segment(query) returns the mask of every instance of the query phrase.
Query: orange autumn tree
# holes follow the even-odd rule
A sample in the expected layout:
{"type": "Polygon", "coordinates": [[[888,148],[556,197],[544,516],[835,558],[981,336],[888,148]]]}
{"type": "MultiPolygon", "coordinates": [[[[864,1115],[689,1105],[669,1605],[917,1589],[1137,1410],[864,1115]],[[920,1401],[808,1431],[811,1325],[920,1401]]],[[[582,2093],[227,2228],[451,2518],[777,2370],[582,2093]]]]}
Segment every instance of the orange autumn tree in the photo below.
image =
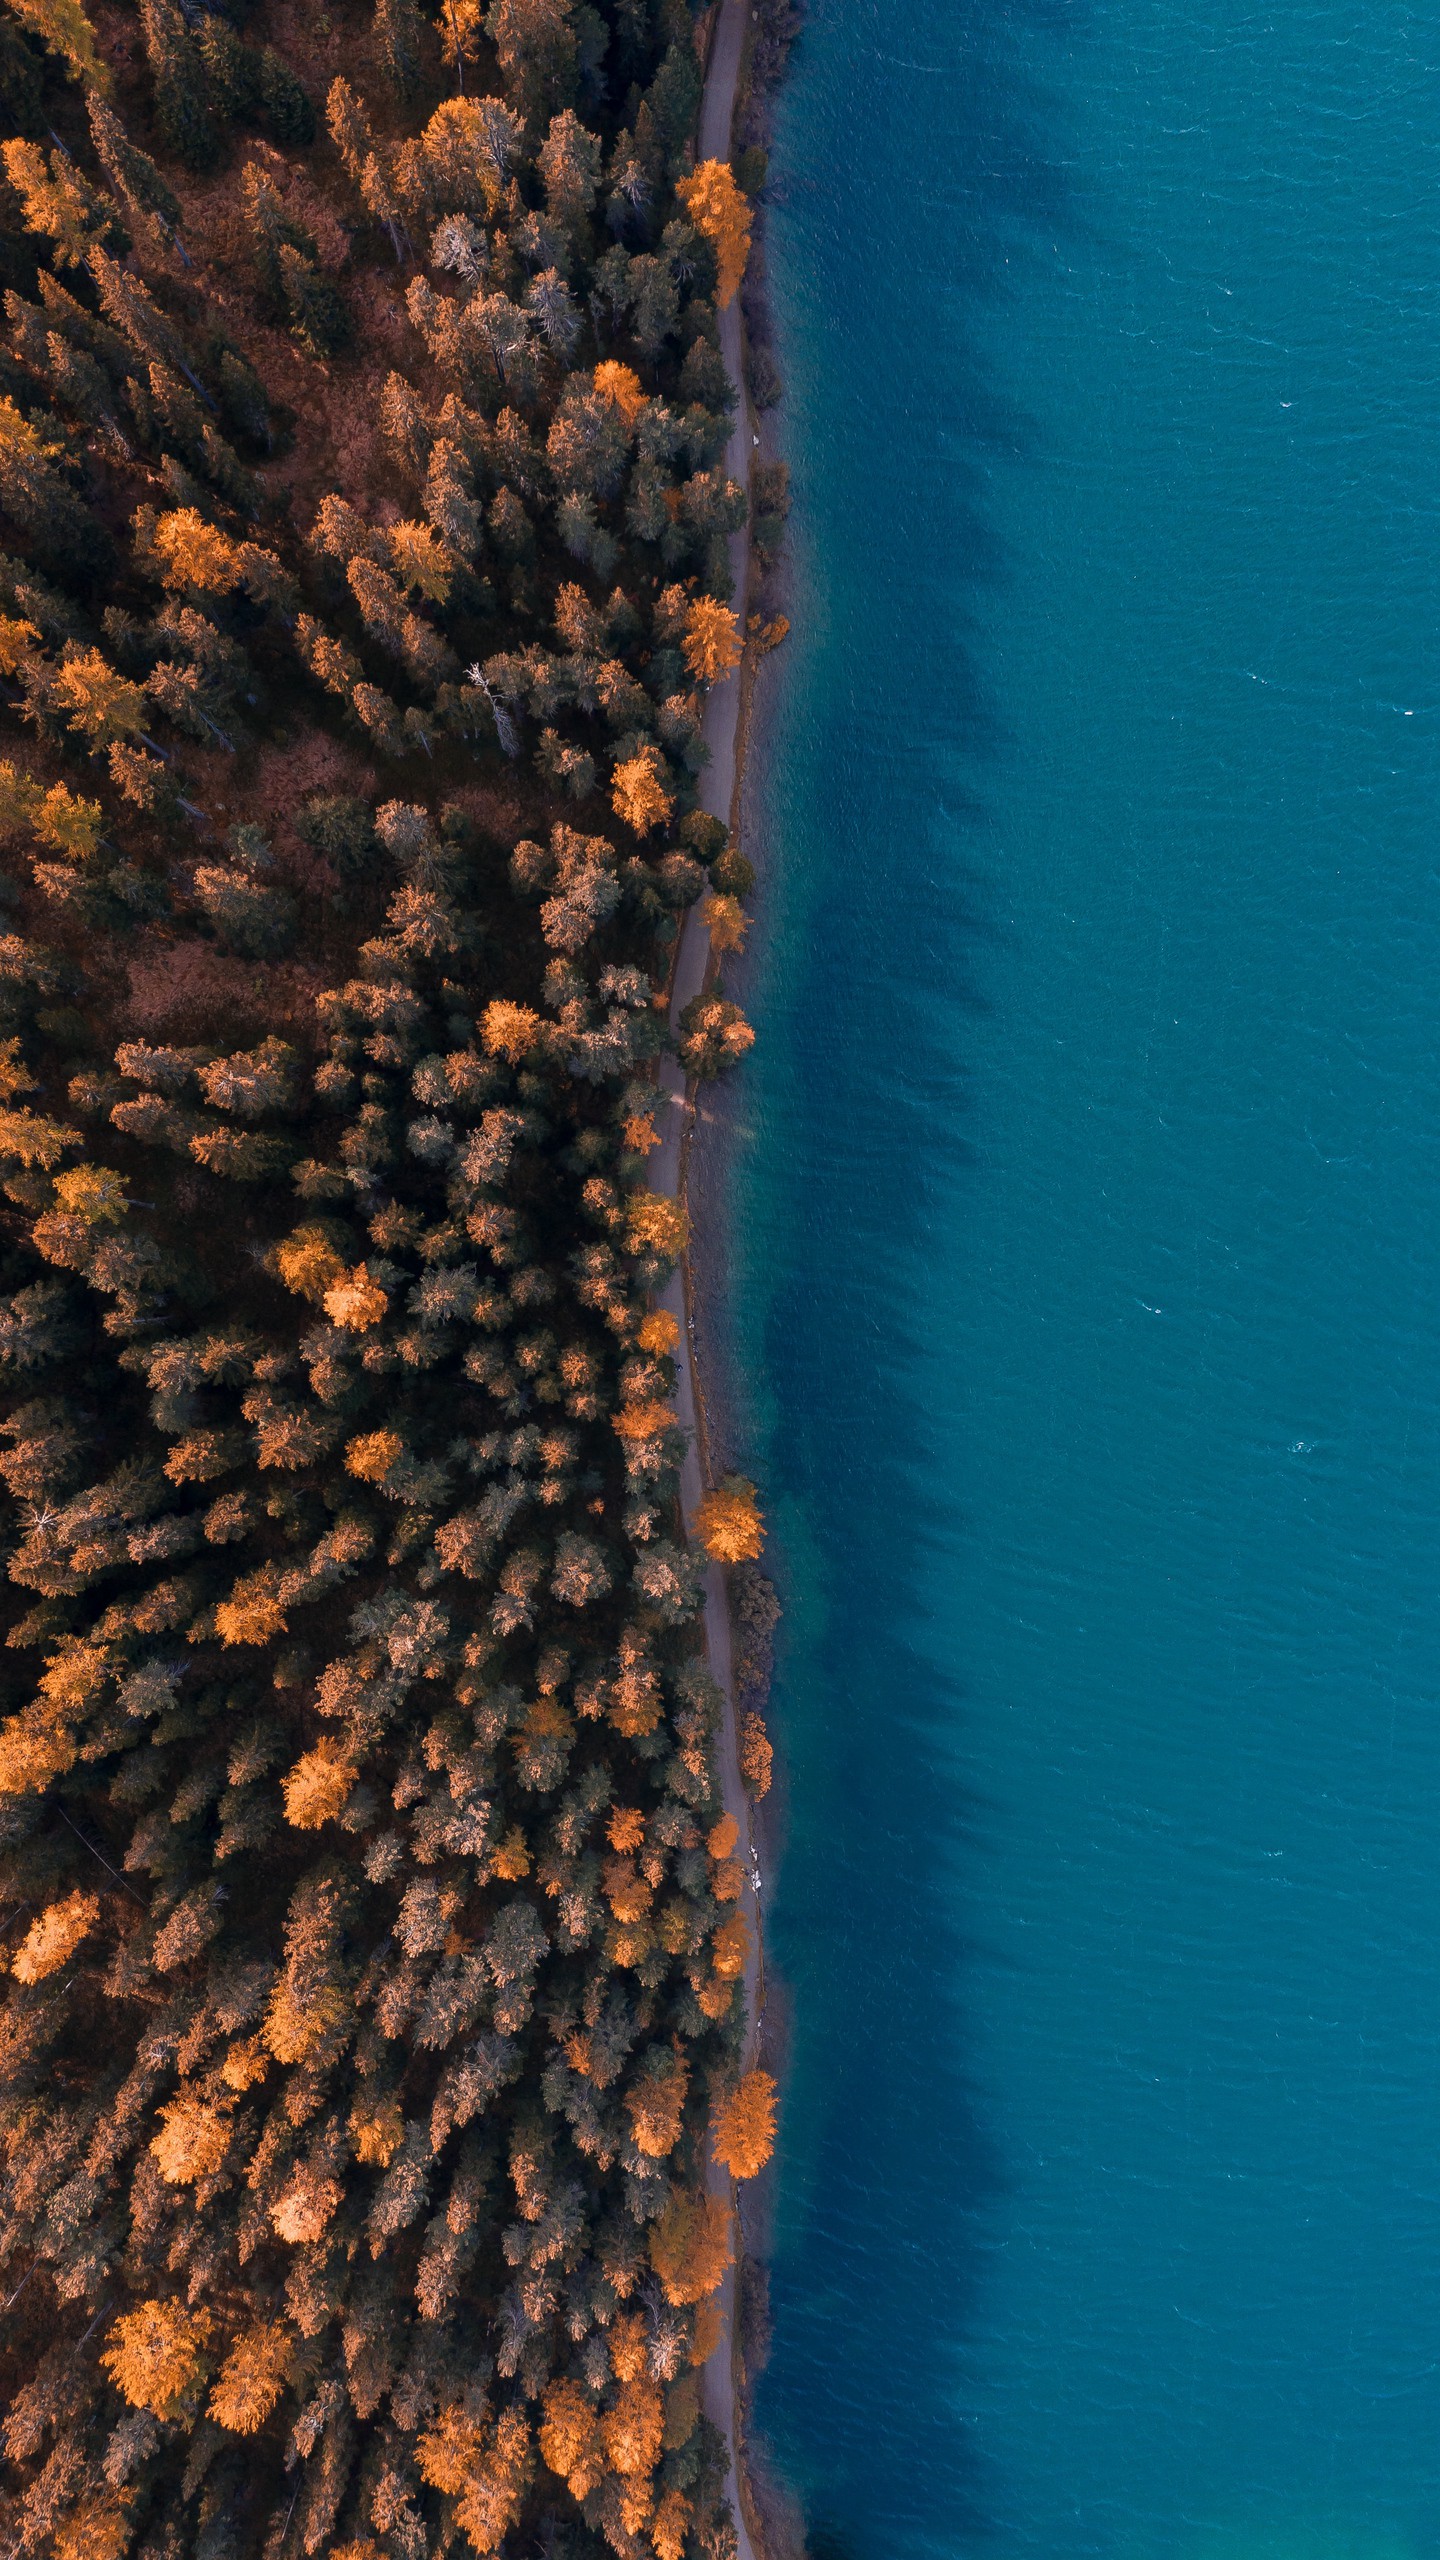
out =
{"type": "Polygon", "coordinates": [[[612,785],[612,804],[619,818],[641,836],[668,820],[674,805],[673,795],[665,788],[663,761],[654,745],[647,742],[633,757],[616,765],[612,785]]]}
{"type": "Polygon", "coordinates": [[[296,1762],[283,1783],[286,1820],[298,1829],[317,1829],[342,1811],[353,1790],[358,1774],[357,1764],[341,1743],[325,1738],[296,1762]]]}
{"type": "MultiPolygon", "coordinates": [[[[748,1872],[723,1811],[720,1717],[703,1647],[701,1551],[685,1537],[675,1387],[685,1328],[654,1302],[686,1240],[682,1208],[643,1183],[676,1137],[665,998],[679,916],[711,886],[711,947],[736,944],[749,873],[696,802],[701,701],[738,663],[726,540],[744,506],[722,468],[733,393],[713,341],[717,280],[734,323],[748,212],[723,168],[688,179],[674,8],[626,10],[624,83],[586,75],[595,12],[569,0],[366,0],[317,152],[311,11],[258,10],[241,34],[188,1],[0,0],[28,32],[1,50],[13,144],[24,288],[0,313],[0,944],[0,1491],[9,1596],[0,1785],[0,2243],[9,2299],[0,2508],[38,2560],[166,2560],[210,2549],[394,2560],[423,2551],[720,2560],[732,2548],[727,2466],[701,2416],[700,2370],[721,2343],[732,2216],[707,2186],[710,2107],[733,2076],[746,2003],[748,1872]],[[297,484],[286,412],[314,428],[297,484]],[[102,56],[121,97],[95,113],[102,56]]],[[[683,1028],[686,1064],[709,1074],[745,1049],[749,1027],[716,991],[683,1028]]]]}
{"type": "Polygon", "coordinates": [[[38,1982],[59,1969],[96,1926],[100,1917],[100,1903],[94,1895],[79,1891],[50,1906],[31,1924],[10,1965],[15,1978],[27,1984],[38,1982]]]}
{"type": "Polygon", "coordinates": [[[711,947],[716,953],[737,952],[743,948],[750,921],[737,897],[725,892],[710,895],[701,911],[701,919],[706,928],[711,947]]]}
{"type": "Polygon", "coordinates": [[[740,665],[744,650],[734,609],[713,597],[696,597],[687,610],[683,654],[687,668],[696,681],[714,686],[740,665]]]}
{"type": "Polygon", "coordinates": [[[106,94],[110,85],[109,73],[96,51],[94,31],[79,0],[9,0],[15,15],[54,53],[66,61],[73,73],[106,94]]]}
{"type": "Polygon", "coordinates": [[[491,1055],[503,1057],[516,1065],[534,1048],[543,1028],[539,1015],[526,1005],[498,998],[486,1006],[481,1025],[481,1034],[484,1046],[491,1055]]]}
{"type": "Polygon", "coordinates": [[[713,2158],[739,2180],[753,2177],[770,2159],[774,2146],[776,2085],[771,2074],[759,2069],[748,2072],[716,2109],[712,2125],[713,2158]]]}
{"type": "Polygon", "coordinates": [[[596,393],[619,410],[628,425],[633,423],[645,401],[645,394],[639,377],[631,367],[615,360],[606,360],[595,367],[594,382],[596,393]]]}
{"type": "Polygon", "coordinates": [[[651,2263],[667,2301],[677,2307],[698,2305],[717,2292],[733,2259],[729,2207],[718,2197],[676,2189],[661,2214],[647,2228],[651,2263]]]}
{"type": "Polygon", "coordinates": [[[213,2325],[208,2313],[190,2314],[174,2301],[151,2298],[116,2319],[100,2360],[130,2404],[162,2418],[170,2416],[201,2372],[205,2345],[213,2325]]]}
{"type": "Polygon", "coordinates": [[[694,1528],[710,1556],[719,1563],[733,1564],[758,1558],[764,1546],[764,1524],[753,1483],[732,1473],[702,1499],[695,1516],[694,1528]]]}
{"type": "Polygon", "coordinates": [[[668,1261],[677,1260],[684,1251],[688,1236],[688,1216],[683,1204],[664,1194],[647,1190],[637,1190],[629,1195],[626,1205],[627,1234],[633,1250],[656,1255],[668,1261]]]}
{"type": "Polygon", "coordinates": [[[758,1800],[769,1791],[773,1774],[773,1749],[761,1717],[752,1709],[742,1717],[739,1741],[739,1759],[742,1776],[751,1792],[758,1800]]]}
{"type": "Polygon", "coordinates": [[[233,2433],[253,2434],[263,2425],[280,2398],[297,2341],[282,2322],[257,2323],[238,2337],[217,2379],[209,2400],[209,2414],[220,2426],[233,2433]]]}
{"type": "Polygon", "coordinates": [[[565,2480],[577,2502],[588,2496],[603,2475],[604,2463],[599,2440],[598,2410],[574,2378],[565,2377],[551,2383],[544,2396],[544,2414],[539,2435],[541,2454],[549,2469],[565,2480]]]}
{"type": "Polygon", "coordinates": [[[688,2075],[683,2059],[678,2054],[647,2067],[626,2094],[625,2104],[631,2118],[637,2148],[650,2159],[664,2158],[673,2151],[681,2136],[688,2075]]]}
{"type": "Polygon", "coordinates": [[[226,2111],[193,2094],[184,2094],[161,2109],[161,2128],[149,2145],[161,2176],[171,2185],[194,2185],[213,2174],[223,2160],[231,2135],[226,2111]]]}
{"type": "Polygon", "coordinates": [[[718,263],[717,302],[722,309],[729,305],[740,285],[748,258],[751,234],[751,209],[728,164],[717,160],[702,161],[690,178],[679,181],[676,191],[697,228],[715,247],[718,263]]]}
{"type": "Polygon", "coordinates": [[[228,593],[238,585],[244,571],[237,546],[224,532],[208,523],[194,508],[186,508],[167,513],[155,525],[152,539],[154,552],[162,564],[162,578],[165,586],[181,588],[190,585],[219,594],[228,593]]]}

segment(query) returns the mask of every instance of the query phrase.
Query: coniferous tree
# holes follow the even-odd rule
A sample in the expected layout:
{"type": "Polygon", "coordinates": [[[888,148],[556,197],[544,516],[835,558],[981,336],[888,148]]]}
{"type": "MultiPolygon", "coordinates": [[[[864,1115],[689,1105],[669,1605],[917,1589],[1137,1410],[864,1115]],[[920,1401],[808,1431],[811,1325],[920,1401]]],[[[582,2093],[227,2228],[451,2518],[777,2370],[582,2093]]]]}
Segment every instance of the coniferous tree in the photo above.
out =
{"type": "Polygon", "coordinates": [[[166,240],[177,240],[181,212],[179,201],[150,157],[132,143],[115,111],[93,89],[87,102],[91,134],[100,163],[137,220],[156,222],[166,240]]]}
{"type": "MultiPolygon", "coordinates": [[[[671,200],[643,107],[626,129],[655,210],[616,257],[589,229],[619,147],[586,11],[504,17],[509,99],[424,100],[383,154],[357,100],[341,154],[364,203],[421,207],[442,280],[410,301],[442,373],[378,384],[384,479],[343,466],[306,547],[268,468],[286,426],[239,350],[175,317],[196,307],[164,263],[187,198],[95,113],[96,160],[134,217],[134,263],[97,244],[62,286],[43,226],[34,299],[14,295],[16,555],[0,563],[0,648],[20,716],[0,768],[0,852],[23,929],[0,935],[0,1174],[11,1218],[0,1324],[0,1484],[10,1498],[15,1680],[0,1723],[9,1957],[0,2248],[26,2257],[6,2428],[9,2517],[40,2517],[60,2552],[346,2545],[577,2534],[636,2560],[721,2560],[724,2468],[695,2391],[730,2250],[728,2215],[703,2189],[709,2125],[738,2171],[758,2158],[766,2108],[736,2073],[747,1932],[736,1838],[717,1801],[714,1691],[695,1656],[698,1568],[677,1537],[674,1330],[647,1301],[685,1239],[676,1206],[644,1190],[667,934],[710,870],[716,905],[745,893],[724,833],[691,814],[695,685],[728,672],[735,626],[708,571],[734,505],[716,470],[725,404],[683,347],[708,345],[707,258],[665,224],[671,200]],[[441,755],[521,785],[573,795],[500,843],[431,792],[441,755]],[[64,499],[133,533],[107,578],[35,565],[64,499]],[[49,2038],[41,2102],[23,2049],[35,2019],[49,2038]],[[116,1033],[117,975],[153,1026],[116,1033]]],[[[284,253],[311,259],[270,171],[256,196],[274,315],[287,317],[284,253]]],[[[749,1027],[710,995],[684,1033],[696,1066],[741,1052],[749,1027]]],[[[227,57],[157,10],[186,78],[227,57]]],[[[730,1487],[729,1546],[759,1532],[730,1487]]],[[[655,62],[638,20],[626,39],[637,78],[655,62]]]]}
{"type": "Polygon", "coordinates": [[[375,27],[382,65],[393,91],[400,100],[409,101],[419,85],[421,67],[421,18],[414,0],[375,0],[375,27]]]}
{"type": "Polygon", "coordinates": [[[215,113],[216,103],[206,64],[176,0],[141,0],[142,27],[153,81],[156,126],[165,147],[196,173],[212,168],[219,154],[220,140],[215,113]]]}
{"type": "Polygon", "coordinates": [[[64,60],[76,76],[104,91],[108,86],[108,73],[96,50],[94,31],[80,0],[10,0],[16,15],[41,41],[51,53],[64,60]]]}

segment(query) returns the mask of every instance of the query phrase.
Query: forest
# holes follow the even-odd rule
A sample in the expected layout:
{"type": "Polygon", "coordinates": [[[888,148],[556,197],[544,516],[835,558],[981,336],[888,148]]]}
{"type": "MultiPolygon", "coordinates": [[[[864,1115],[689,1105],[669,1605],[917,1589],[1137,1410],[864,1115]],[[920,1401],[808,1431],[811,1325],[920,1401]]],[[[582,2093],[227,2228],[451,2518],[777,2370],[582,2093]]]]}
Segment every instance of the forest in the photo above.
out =
{"type": "MultiPolygon", "coordinates": [[[[759,1550],[753,1495],[732,1479],[686,1524],[677,1499],[676,1324],[654,1301],[685,1245],[684,1209],[646,1186],[672,949],[697,900],[719,956],[743,935],[750,866],[697,800],[704,696],[743,650],[726,549],[746,505],[723,460],[734,405],[715,322],[745,270],[751,208],[730,164],[694,161],[704,22],[671,0],[0,0],[0,1189],[6,1690],[0,1722],[0,2516],[7,2551],[73,2560],[420,2560],[454,2551],[728,2560],[724,2441],[699,2410],[732,2243],[728,2185],[768,2156],[774,2087],[744,2065],[742,1870],[716,1775],[721,1703],[699,1632],[702,1549],[742,1564],[759,1550]]],[[[714,973],[676,1035],[687,1074],[718,1075],[753,1037],[714,973]]],[[[770,1750],[751,1715],[745,1765],[763,1789],[770,1750]]]]}

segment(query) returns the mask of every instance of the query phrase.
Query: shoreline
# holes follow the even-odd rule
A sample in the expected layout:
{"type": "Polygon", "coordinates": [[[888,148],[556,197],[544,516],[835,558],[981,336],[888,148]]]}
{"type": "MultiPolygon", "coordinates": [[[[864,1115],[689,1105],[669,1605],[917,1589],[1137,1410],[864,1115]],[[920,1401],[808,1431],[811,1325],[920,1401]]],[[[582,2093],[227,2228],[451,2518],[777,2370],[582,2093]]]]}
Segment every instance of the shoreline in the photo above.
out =
{"type": "MultiPolygon", "coordinates": [[[[748,2019],[741,2068],[754,2068],[764,2039],[765,1976],[754,1805],[741,1773],[729,1593],[724,1566],[706,1561],[704,1612],[705,1650],[725,1705],[717,1746],[724,1810],[737,1821],[747,1872],[740,1905],[751,1931],[743,1977],[748,2019]]],[[[701,2373],[703,2411],[726,2439],[727,2488],[736,2529],[738,2560],[766,2560],[766,2542],[746,2458],[740,2320],[743,2244],[739,2190],[726,2171],[706,2160],[706,2185],[731,2205],[735,2252],[721,2289],[721,2337],[701,2373]]],[[[711,754],[699,792],[701,806],[733,830],[737,843],[749,719],[760,650],[748,639],[740,667],[707,696],[702,733],[711,754]]],[[[708,32],[696,158],[730,161],[750,50],[751,20],[747,0],[718,0],[708,32]]],[[[745,490],[747,517],[728,545],[736,609],[745,628],[753,576],[751,465],[761,443],[747,379],[742,294],[717,314],[722,355],[738,401],[725,453],[725,471],[745,490]]],[[[680,1325],[685,1357],[677,1363],[676,1412],[688,1442],[681,1468],[681,1513],[691,1519],[711,1481],[704,1395],[695,1336],[691,1255],[689,1245],[656,1302],[680,1325]]],[[[672,1054],[661,1061],[657,1089],[665,1107],[660,1145],[649,1168],[650,1187],[685,1202],[696,1087],[684,1078],[672,1054]]],[[[667,1019],[673,1035],[685,1008],[715,976],[714,957],[696,907],[682,916],[669,985],[667,1019]]]]}

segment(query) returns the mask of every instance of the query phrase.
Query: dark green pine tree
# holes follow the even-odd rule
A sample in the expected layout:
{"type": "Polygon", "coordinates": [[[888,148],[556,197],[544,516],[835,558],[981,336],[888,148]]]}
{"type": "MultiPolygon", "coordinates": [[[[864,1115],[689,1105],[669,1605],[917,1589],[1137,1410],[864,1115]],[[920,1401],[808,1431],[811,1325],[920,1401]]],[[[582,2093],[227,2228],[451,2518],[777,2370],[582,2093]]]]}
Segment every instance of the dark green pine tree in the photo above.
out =
{"type": "Polygon", "coordinates": [[[376,0],[375,24],[382,62],[388,79],[398,98],[407,101],[415,92],[420,82],[421,62],[420,44],[421,18],[414,0],[376,0]]]}
{"type": "Polygon", "coordinates": [[[214,166],[219,155],[220,138],[215,115],[215,101],[206,65],[175,0],[142,0],[142,23],[153,80],[156,126],[166,147],[198,174],[214,166]]]}
{"type": "Polygon", "coordinates": [[[152,159],[130,141],[117,114],[92,89],[87,102],[92,137],[97,155],[114,185],[138,219],[148,219],[158,224],[167,237],[177,241],[181,206],[152,159]]]}
{"type": "Polygon", "coordinates": [[[287,240],[279,248],[282,296],[292,333],[311,355],[322,360],[338,352],[348,341],[350,334],[349,314],[337,289],[318,271],[312,259],[287,240]]]}
{"type": "Polygon", "coordinates": [[[305,148],[313,142],[316,132],[316,116],[310,96],[292,69],[271,46],[262,48],[258,60],[259,111],[262,124],[274,142],[283,146],[305,148]]]}

